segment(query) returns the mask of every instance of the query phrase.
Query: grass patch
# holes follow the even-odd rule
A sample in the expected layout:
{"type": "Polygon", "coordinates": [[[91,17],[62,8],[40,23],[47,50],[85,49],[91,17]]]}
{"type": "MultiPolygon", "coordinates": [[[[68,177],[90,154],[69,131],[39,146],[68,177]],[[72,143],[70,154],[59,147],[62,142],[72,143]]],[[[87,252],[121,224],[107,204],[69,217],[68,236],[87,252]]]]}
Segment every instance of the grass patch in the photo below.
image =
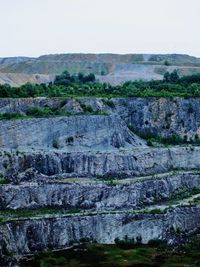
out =
{"type": "Polygon", "coordinates": [[[171,201],[177,200],[181,200],[185,198],[188,198],[192,196],[200,193],[200,188],[196,187],[191,188],[183,187],[181,188],[180,188],[176,191],[178,192],[175,192],[171,195],[170,200],[171,201]]]}
{"type": "Polygon", "coordinates": [[[3,113],[5,114],[0,114],[0,120],[13,120],[22,119],[26,117],[26,116],[23,115],[19,113],[3,113]]]}
{"type": "Polygon", "coordinates": [[[148,133],[140,131],[139,131],[136,129],[130,124],[129,123],[128,127],[133,133],[146,140],[148,146],[156,146],[157,143],[163,144],[164,146],[175,145],[186,145],[184,144],[191,145],[200,145],[200,140],[199,136],[196,135],[194,139],[192,139],[188,140],[186,136],[184,137],[173,134],[172,135],[167,137],[163,137],[159,135],[152,134],[148,132],[148,133]]]}
{"type": "Polygon", "coordinates": [[[190,200],[190,204],[195,204],[196,205],[200,204],[200,197],[198,197],[194,198],[191,202],[190,200]]]}
{"type": "Polygon", "coordinates": [[[0,213],[0,222],[5,222],[9,220],[23,219],[27,218],[40,217],[47,215],[63,215],[80,213],[81,211],[80,209],[76,208],[72,208],[67,210],[62,208],[39,208],[41,209],[30,210],[32,209],[10,210],[1,210],[0,213]]]}
{"type": "Polygon", "coordinates": [[[31,260],[24,259],[24,260],[20,262],[22,267],[68,267],[133,267],[131,266],[140,267],[176,267],[181,266],[196,267],[200,266],[200,241],[196,238],[194,238],[188,242],[188,244],[183,246],[181,250],[175,250],[168,246],[163,241],[157,240],[153,240],[147,245],[135,244],[131,247],[122,248],[116,245],[85,244],[84,245],[75,247],[71,249],[62,251],[41,253],[31,260]]]}
{"type": "Polygon", "coordinates": [[[47,107],[43,108],[37,107],[33,107],[27,110],[26,114],[16,113],[8,113],[0,114],[0,120],[18,120],[22,119],[41,118],[47,118],[52,117],[80,115],[109,115],[109,113],[108,112],[99,110],[95,111],[92,110],[91,106],[83,104],[81,105],[84,106],[83,113],[76,113],[72,112],[59,108],[53,108],[47,107]]]}
{"type": "Polygon", "coordinates": [[[70,116],[74,114],[70,112],[60,108],[53,108],[47,107],[43,108],[37,107],[33,107],[29,109],[26,113],[27,116],[32,117],[41,117],[58,116],[70,116]]]}
{"type": "Polygon", "coordinates": [[[168,211],[169,207],[168,207],[164,209],[154,208],[156,209],[147,209],[139,211],[137,211],[138,213],[147,214],[164,214],[168,211]]]}

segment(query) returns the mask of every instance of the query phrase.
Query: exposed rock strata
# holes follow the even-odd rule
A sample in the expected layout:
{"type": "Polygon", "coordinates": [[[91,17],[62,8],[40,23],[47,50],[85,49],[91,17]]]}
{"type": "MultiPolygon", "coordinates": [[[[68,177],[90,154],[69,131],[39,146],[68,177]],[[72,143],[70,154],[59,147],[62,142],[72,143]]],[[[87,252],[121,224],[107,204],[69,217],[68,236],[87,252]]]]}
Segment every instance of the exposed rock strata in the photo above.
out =
{"type": "Polygon", "coordinates": [[[181,207],[169,210],[165,213],[161,214],[134,214],[128,213],[92,215],[71,215],[60,218],[38,219],[11,221],[0,226],[0,231],[4,241],[8,250],[16,254],[23,255],[45,250],[48,249],[61,249],[70,246],[72,242],[80,242],[83,238],[99,242],[100,243],[113,244],[115,238],[123,239],[126,235],[130,238],[134,238],[141,237],[143,243],[147,243],[149,240],[156,239],[164,239],[171,243],[175,242],[176,238],[176,230],[188,234],[194,233],[199,229],[200,213],[200,206],[181,207]]]}
{"type": "Polygon", "coordinates": [[[0,157],[0,173],[6,176],[9,176],[23,172],[31,168],[33,168],[42,174],[49,175],[47,176],[65,174],[65,177],[95,177],[99,175],[105,176],[110,175],[118,177],[123,176],[136,176],[147,175],[166,172],[176,169],[200,169],[200,147],[172,147],[170,148],[156,148],[152,149],[148,148],[142,148],[140,149],[136,148],[131,151],[126,150],[122,151],[98,152],[72,152],[68,153],[59,151],[46,152],[42,151],[38,152],[8,153],[3,153],[0,157]]]}
{"type": "Polygon", "coordinates": [[[115,148],[135,146],[145,146],[145,142],[130,131],[122,120],[117,116],[108,116],[82,116],[62,117],[47,119],[49,118],[34,119],[22,120],[0,121],[0,144],[1,148],[20,149],[34,148],[35,149],[56,148],[65,149],[68,151],[80,151],[84,149],[99,150],[104,150],[112,147],[115,148]]]}
{"type": "Polygon", "coordinates": [[[142,242],[146,243],[152,239],[162,239],[172,243],[180,242],[178,233],[189,235],[197,232],[200,228],[200,205],[188,205],[190,198],[187,203],[181,202],[184,206],[170,208],[165,202],[178,196],[183,197],[199,191],[200,185],[200,175],[198,171],[200,167],[200,147],[190,146],[161,147],[153,148],[147,146],[146,142],[131,131],[129,125],[137,132],[168,137],[174,134],[189,139],[197,139],[200,132],[200,104],[199,99],[191,99],[175,98],[171,99],[141,98],[104,100],[91,98],[81,99],[53,99],[40,98],[36,99],[0,99],[0,113],[7,113],[18,112],[25,115],[29,108],[34,106],[64,109],[73,113],[84,113],[83,103],[91,106],[93,111],[106,111],[111,115],[84,115],[65,117],[55,117],[19,120],[0,121],[0,179],[1,183],[9,182],[10,184],[0,186],[0,211],[1,215],[0,232],[0,258],[6,262],[4,267],[11,266],[16,263],[12,259],[3,257],[10,252],[18,256],[48,249],[60,249],[69,247],[73,242],[79,242],[84,239],[110,244],[117,238],[123,239],[126,235],[130,238],[142,237],[142,242]],[[157,210],[154,215],[150,210],[160,205],[164,205],[168,210],[157,210]],[[75,214],[69,214],[74,208],[81,211],[75,214]],[[37,209],[41,209],[37,218],[33,216],[37,209]],[[56,208],[56,215],[47,213],[56,208]],[[137,177],[146,175],[152,175],[152,177],[137,177]],[[78,179],[78,184],[72,181],[78,179]]]}
{"type": "Polygon", "coordinates": [[[49,207],[60,207],[68,209],[78,208],[83,209],[133,209],[152,204],[168,200],[174,197],[183,195],[187,193],[191,192],[195,189],[200,188],[200,174],[183,173],[181,174],[168,175],[158,178],[154,177],[135,182],[124,184],[116,183],[107,184],[99,181],[95,183],[91,181],[91,183],[64,183],[40,184],[30,183],[18,185],[5,185],[0,188],[0,209],[33,209],[49,207]]]}
{"type": "Polygon", "coordinates": [[[199,98],[189,98],[187,99],[178,97],[174,98],[140,98],[137,97],[133,98],[113,99],[114,107],[111,108],[104,100],[96,98],[70,99],[49,99],[45,98],[27,99],[0,99],[0,113],[11,112],[19,112],[24,113],[31,107],[35,106],[42,107],[48,107],[57,108],[61,107],[66,110],[77,113],[83,112],[79,102],[85,103],[90,105],[94,111],[98,110],[118,114],[127,124],[131,124],[137,132],[148,133],[155,135],[170,136],[174,134],[190,140],[190,138],[194,139],[196,135],[200,136],[200,102],[199,98]]]}

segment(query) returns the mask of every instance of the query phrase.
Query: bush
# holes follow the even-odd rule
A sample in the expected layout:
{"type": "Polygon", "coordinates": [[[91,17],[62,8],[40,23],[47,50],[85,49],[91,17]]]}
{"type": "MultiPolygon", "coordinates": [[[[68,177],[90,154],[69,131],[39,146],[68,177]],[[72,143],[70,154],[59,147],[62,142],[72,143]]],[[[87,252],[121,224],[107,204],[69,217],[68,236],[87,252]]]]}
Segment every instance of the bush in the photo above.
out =
{"type": "Polygon", "coordinates": [[[153,144],[150,138],[149,140],[148,138],[147,143],[148,146],[153,146],[153,144]]]}
{"type": "Polygon", "coordinates": [[[150,241],[149,239],[148,245],[151,247],[159,248],[160,247],[167,246],[167,245],[166,241],[161,240],[157,239],[151,239],[150,241]]]}
{"type": "Polygon", "coordinates": [[[87,104],[81,102],[80,105],[84,112],[87,113],[92,113],[93,111],[92,106],[91,105],[87,105],[87,104]]]}
{"type": "Polygon", "coordinates": [[[193,113],[194,112],[193,108],[191,104],[189,104],[188,111],[188,113],[193,113]]]}
{"type": "Polygon", "coordinates": [[[3,113],[5,114],[0,114],[0,120],[7,120],[20,119],[25,117],[19,113],[3,113]]]}
{"type": "Polygon", "coordinates": [[[130,249],[134,248],[135,244],[135,241],[133,237],[133,239],[129,239],[126,235],[124,239],[125,240],[121,240],[118,238],[116,238],[115,241],[116,246],[122,249],[130,249]]]}
{"type": "Polygon", "coordinates": [[[30,108],[26,113],[28,116],[39,117],[43,117],[51,115],[54,115],[54,113],[52,109],[48,107],[44,108],[34,107],[30,108]]]}
{"type": "Polygon", "coordinates": [[[118,238],[115,239],[115,242],[116,246],[122,249],[131,249],[135,247],[140,246],[142,243],[142,238],[141,236],[137,236],[136,238],[136,242],[134,238],[130,239],[129,239],[127,235],[126,235],[123,240],[121,240],[118,238]]]}
{"type": "Polygon", "coordinates": [[[0,183],[1,185],[8,184],[9,184],[9,180],[5,177],[1,175],[0,176],[0,183]]]}
{"type": "Polygon", "coordinates": [[[68,116],[72,115],[72,113],[68,111],[64,110],[63,110],[60,108],[55,108],[55,109],[48,107],[43,108],[37,107],[33,107],[31,108],[26,112],[27,116],[36,117],[41,117],[58,116],[68,116]]]}
{"type": "Polygon", "coordinates": [[[105,99],[101,100],[103,101],[103,103],[111,108],[115,108],[115,105],[113,101],[111,100],[105,99]]]}
{"type": "Polygon", "coordinates": [[[184,247],[186,252],[190,254],[196,252],[198,252],[199,254],[200,248],[200,238],[196,237],[194,237],[188,242],[189,243],[184,246],[186,247],[184,247]]]}
{"type": "Polygon", "coordinates": [[[58,141],[54,139],[52,145],[55,149],[59,149],[59,145],[58,141]]]}

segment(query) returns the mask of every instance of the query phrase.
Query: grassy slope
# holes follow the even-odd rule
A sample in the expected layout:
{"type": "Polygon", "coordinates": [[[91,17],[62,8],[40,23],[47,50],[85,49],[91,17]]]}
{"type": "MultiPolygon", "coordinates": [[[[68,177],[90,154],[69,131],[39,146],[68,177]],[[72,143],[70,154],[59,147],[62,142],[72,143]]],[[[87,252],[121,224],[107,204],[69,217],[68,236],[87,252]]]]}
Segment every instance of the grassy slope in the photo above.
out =
{"type": "Polygon", "coordinates": [[[164,246],[152,247],[148,245],[142,245],[127,249],[120,248],[115,245],[84,245],[78,248],[65,251],[55,252],[53,253],[49,252],[41,254],[27,264],[25,260],[21,266],[32,267],[92,267],[133,267],[131,266],[140,267],[154,267],[158,266],[167,267],[176,267],[180,266],[195,267],[200,266],[200,256],[199,245],[195,245],[185,248],[184,248],[182,252],[174,252],[170,249],[164,246]]]}

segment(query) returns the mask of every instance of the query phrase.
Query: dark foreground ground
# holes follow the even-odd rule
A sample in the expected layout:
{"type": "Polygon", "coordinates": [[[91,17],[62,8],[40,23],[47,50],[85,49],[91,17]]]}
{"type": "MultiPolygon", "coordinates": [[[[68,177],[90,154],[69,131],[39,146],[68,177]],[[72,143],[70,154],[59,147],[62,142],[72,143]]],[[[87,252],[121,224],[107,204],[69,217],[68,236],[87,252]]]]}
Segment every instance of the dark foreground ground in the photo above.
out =
{"type": "Polygon", "coordinates": [[[139,267],[155,266],[170,267],[200,267],[200,241],[196,238],[189,243],[181,248],[175,250],[166,246],[165,244],[155,242],[148,245],[134,245],[130,243],[122,243],[115,245],[109,245],[87,244],[63,251],[55,252],[48,252],[38,255],[34,258],[30,259],[26,258],[21,263],[23,267],[130,267],[134,266],[139,267]]]}

